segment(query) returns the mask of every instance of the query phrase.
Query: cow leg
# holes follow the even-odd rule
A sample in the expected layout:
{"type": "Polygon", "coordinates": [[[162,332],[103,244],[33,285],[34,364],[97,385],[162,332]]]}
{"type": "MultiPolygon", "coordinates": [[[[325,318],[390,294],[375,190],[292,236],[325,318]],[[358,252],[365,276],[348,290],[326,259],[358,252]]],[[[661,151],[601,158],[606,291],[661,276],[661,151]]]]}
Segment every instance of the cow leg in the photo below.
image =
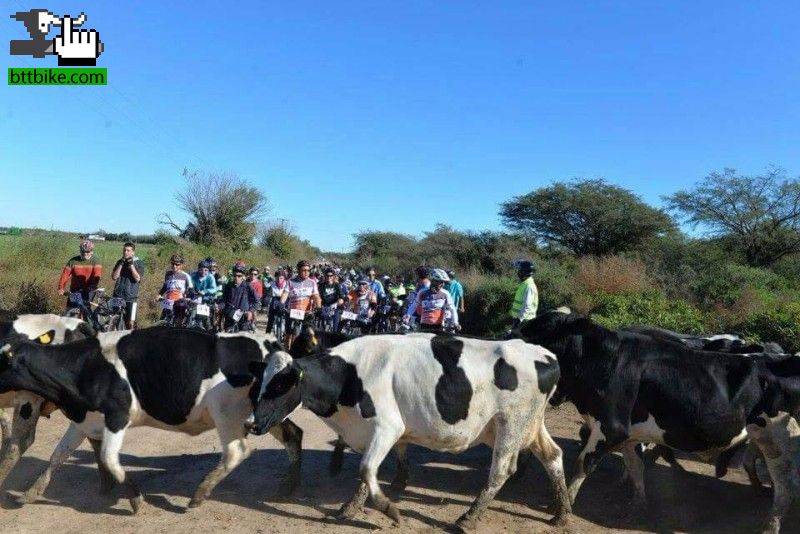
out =
{"type": "Polygon", "coordinates": [[[463,531],[473,530],[479,518],[491,502],[515,469],[514,457],[518,454],[520,448],[521,436],[515,435],[510,423],[504,420],[501,415],[496,418],[496,437],[493,446],[493,458],[487,483],[468,510],[456,521],[456,527],[463,531]]]}
{"type": "Polygon", "coordinates": [[[389,517],[396,523],[400,523],[401,519],[398,509],[383,493],[377,481],[377,469],[405,430],[401,420],[394,424],[377,424],[373,436],[362,458],[360,470],[361,480],[359,487],[351,500],[343,506],[339,513],[340,517],[351,518],[362,509],[366,498],[365,485],[374,506],[389,517]]]}
{"type": "Polygon", "coordinates": [[[251,450],[246,439],[246,431],[239,418],[228,418],[218,422],[217,429],[222,445],[223,451],[220,463],[207,475],[198,487],[188,506],[192,508],[200,506],[209,496],[217,484],[250,455],[251,450]]]}
{"type": "Polygon", "coordinates": [[[622,452],[627,474],[634,490],[634,506],[639,507],[646,506],[646,497],[644,479],[644,466],[643,461],[637,452],[638,442],[628,441],[622,446],[622,452]]]}
{"type": "Polygon", "coordinates": [[[290,465],[287,479],[283,482],[280,492],[285,495],[289,495],[296,489],[300,482],[302,443],[303,430],[289,419],[285,419],[282,423],[271,428],[269,432],[273,437],[283,444],[286,449],[290,461],[290,465]]]}
{"type": "Polygon", "coordinates": [[[564,473],[563,462],[563,453],[561,449],[552,438],[542,422],[537,433],[529,446],[529,450],[537,457],[544,467],[550,479],[554,491],[556,508],[553,523],[561,526],[565,525],[571,511],[571,506],[564,473]]]}
{"type": "Polygon", "coordinates": [[[589,425],[590,429],[590,433],[584,446],[581,450],[577,459],[575,473],[569,484],[569,489],[570,501],[573,505],[577,494],[587,475],[593,471],[602,457],[615,446],[625,441],[627,437],[623,432],[616,432],[613,441],[606,441],[610,438],[605,436],[601,430],[601,423],[593,419],[589,425]]]}
{"type": "Polygon", "coordinates": [[[525,448],[520,450],[514,459],[514,472],[511,476],[511,479],[515,481],[522,479],[533,456],[534,456],[530,449],[525,448]]]}
{"type": "Polygon", "coordinates": [[[130,504],[134,514],[138,513],[144,501],[142,496],[136,484],[127,477],[119,459],[119,455],[124,439],[125,433],[127,426],[116,432],[113,432],[107,428],[104,428],[100,454],[102,462],[116,482],[124,486],[125,490],[125,497],[129,499],[130,504]]]}
{"type": "Polygon", "coordinates": [[[331,477],[336,476],[341,472],[346,444],[341,436],[337,436],[337,439],[334,445],[334,448],[329,465],[329,473],[331,477]]]}
{"type": "Polygon", "coordinates": [[[748,444],[743,461],[743,466],[748,476],[751,486],[758,495],[764,495],[768,493],[768,491],[764,486],[758,474],[756,467],[756,462],[759,458],[763,458],[761,451],[751,440],[748,444]]]}
{"type": "Polygon", "coordinates": [[[28,504],[35,501],[42,495],[49,484],[53,471],[59,467],[80,445],[86,437],[82,430],[72,422],[66,432],[56,447],[51,456],[49,465],[28,490],[22,495],[15,500],[20,505],[28,504]]]}
{"type": "Polygon", "coordinates": [[[2,459],[0,463],[0,485],[2,485],[9,474],[21,457],[35,440],[35,432],[43,400],[38,397],[15,405],[10,437],[6,437],[7,432],[3,430],[3,440],[2,459]]]}
{"type": "Polygon", "coordinates": [[[391,488],[397,492],[401,492],[406,488],[409,476],[409,466],[407,456],[407,443],[402,443],[398,442],[394,447],[394,451],[397,458],[397,473],[391,484],[391,488]]]}
{"type": "Polygon", "coordinates": [[[102,461],[101,450],[103,441],[90,438],[88,438],[94,452],[98,468],[100,480],[100,488],[99,493],[102,495],[106,495],[110,494],[114,487],[116,482],[113,476],[102,461]]]}
{"type": "Polygon", "coordinates": [[[781,520],[788,512],[792,502],[793,498],[790,487],[787,483],[785,477],[790,476],[790,473],[781,473],[780,478],[773,476],[773,491],[774,489],[773,503],[763,533],[778,534],[780,530],[781,520]]]}

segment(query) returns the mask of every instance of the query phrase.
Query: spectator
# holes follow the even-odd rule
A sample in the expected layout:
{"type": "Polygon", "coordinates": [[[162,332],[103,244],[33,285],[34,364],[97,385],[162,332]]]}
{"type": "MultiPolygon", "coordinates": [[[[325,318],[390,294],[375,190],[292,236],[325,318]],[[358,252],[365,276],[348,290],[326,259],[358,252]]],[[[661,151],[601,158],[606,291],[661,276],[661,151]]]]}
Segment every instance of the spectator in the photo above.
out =
{"type": "Polygon", "coordinates": [[[126,242],[123,246],[122,256],[116,263],[112,271],[111,278],[116,281],[113,293],[113,297],[121,298],[125,300],[126,304],[124,315],[125,325],[127,329],[136,329],[137,304],[141,281],[144,271],[144,266],[142,260],[135,256],[135,244],[131,242],[126,242]]]}

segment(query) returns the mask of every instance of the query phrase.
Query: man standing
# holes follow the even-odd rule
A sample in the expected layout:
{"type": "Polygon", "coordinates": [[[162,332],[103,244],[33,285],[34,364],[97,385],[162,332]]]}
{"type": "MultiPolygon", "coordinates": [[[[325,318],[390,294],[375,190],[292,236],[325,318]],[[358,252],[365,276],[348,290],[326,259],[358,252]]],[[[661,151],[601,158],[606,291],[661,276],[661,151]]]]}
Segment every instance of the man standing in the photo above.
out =
{"type": "Polygon", "coordinates": [[[102,274],[102,265],[98,259],[93,255],[94,246],[91,240],[86,239],[81,241],[79,250],[80,254],[69,259],[62,272],[58,285],[58,294],[63,295],[67,294],[66,286],[69,281],[69,292],[80,292],[84,302],[88,302],[90,297],[89,293],[97,288],[102,274]]]}
{"type": "Polygon", "coordinates": [[[113,293],[113,297],[123,298],[126,303],[124,317],[126,329],[132,329],[136,328],[137,303],[141,280],[144,270],[143,262],[135,254],[135,244],[131,242],[126,242],[123,246],[123,250],[122,257],[116,262],[111,275],[112,280],[116,281],[113,293]]]}
{"type": "Polygon", "coordinates": [[[532,262],[527,260],[516,260],[514,263],[517,271],[517,275],[521,283],[517,288],[510,313],[513,320],[512,325],[512,331],[518,329],[523,322],[535,318],[538,306],[538,290],[532,276],[535,270],[532,262]]]}
{"type": "Polygon", "coordinates": [[[252,330],[258,300],[253,288],[245,279],[247,268],[242,262],[236,262],[233,268],[232,280],[225,285],[223,292],[223,299],[225,318],[224,327],[226,331],[238,324],[240,330],[252,330]]]}
{"type": "Polygon", "coordinates": [[[300,334],[303,324],[311,324],[313,317],[313,310],[322,306],[317,283],[310,279],[310,263],[303,259],[297,263],[297,276],[292,278],[288,281],[281,297],[281,303],[288,303],[290,317],[285,336],[285,347],[290,349],[295,338],[300,334]]]}
{"type": "Polygon", "coordinates": [[[464,292],[462,284],[455,278],[455,272],[452,270],[448,270],[447,274],[450,279],[450,281],[445,284],[445,288],[452,296],[454,304],[460,315],[463,314],[465,310],[464,303],[464,292]]]}

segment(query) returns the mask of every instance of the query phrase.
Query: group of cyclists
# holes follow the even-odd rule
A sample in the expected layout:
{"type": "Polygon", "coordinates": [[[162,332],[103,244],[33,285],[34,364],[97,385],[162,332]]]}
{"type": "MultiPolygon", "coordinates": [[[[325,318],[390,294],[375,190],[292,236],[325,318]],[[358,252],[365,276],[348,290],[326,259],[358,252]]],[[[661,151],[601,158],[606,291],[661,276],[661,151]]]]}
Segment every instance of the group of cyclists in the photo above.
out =
{"type": "MultiPolygon", "coordinates": [[[[196,327],[211,331],[254,331],[256,312],[263,309],[267,314],[266,331],[274,333],[289,347],[304,325],[313,325],[322,330],[352,334],[393,332],[414,329],[437,332],[460,332],[459,315],[465,312],[464,289],[452,270],[422,266],[415,269],[416,280],[406,282],[402,276],[385,275],[379,278],[373,266],[360,273],[353,269],[346,270],[333,264],[313,264],[303,259],[294,266],[282,266],[273,272],[269,266],[261,270],[237,260],[225,274],[211,256],[199,262],[196,271],[185,272],[185,260],[180,253],[170,257],[170,269],[166,271],[158,298],[161,308],[161,323],[172,326],[196,327]]],[[[88,239],[80,243],[80,254],[68,260],[59,281],[59,294],[69,295],[68,310],[77,294],[88,302],[102,275],[102,266],[93,254],[94,245],[88,239]]],[[[136,256],[134,243],[124,243],[122,256],[115,265],[111,276],[116,283],[112,297],[123,304],[125,329],[135,328],[139,288],[144,272],[143,262],[136,256]]],[[[532,276],[534,269],[530,261],[515,262],[521,284],[516,292],[511,314],[514,326],[536,314],[538,295],[532,276]]]]}

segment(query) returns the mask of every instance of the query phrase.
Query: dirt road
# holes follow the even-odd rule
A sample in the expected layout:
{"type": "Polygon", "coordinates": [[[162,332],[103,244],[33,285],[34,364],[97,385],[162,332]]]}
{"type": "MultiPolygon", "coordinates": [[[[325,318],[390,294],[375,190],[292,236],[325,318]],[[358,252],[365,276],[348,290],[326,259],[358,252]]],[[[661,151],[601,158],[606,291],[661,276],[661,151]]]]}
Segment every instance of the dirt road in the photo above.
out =
{"type": "MultiPolygon", "coordinates": [[[[4,498],[2,532],[84,533],[89,532],[212,532],[228,530],[247,532],[362,532],[385,528],[398,532],[441,531],[462,514],[487,478],[491,452],[485,446],[458,455],[440,454],[411,446],[408,452],[412,468],[410,486],[399,497],[386,487],[387,494],[398,501],[405,524],[394,530],[389,519],[370,508],[351,522],[338,522],[330,517],[355,489],[360,455],[348,452],[342,474],[330,479],[327,470],[333,433],[308,411],[300,411],[292,417],[305,431],[304,442],[303,487],[291,498],[278,498],[278,487],[289,461],[279,444],[269,436],[253,438],[254,454],[222,483],[202,507],[187,511],[185,507],[198,482],[216,464],[220,447],[213,431],[194,438],[158,430],[141,428],[130,430],[121,460],[144,492],[147,505],[134,517],[126,500],[98,496],[96,468],[88,445],[81,448],[55,476],[43,500],[19,509],[4,498]]],[[[647,488],[651,502],[650,510],[640,518],[631,512],[627,490],[616,485],[622,471],[621,457],[611,456],[587,480],[575,506],[570,532],[606,532],[618,529],[628,531],[757,532],[770,505],[770,498],[754,496],[741,469],[731,470],[724,480],[713,479],[713,467],[684,460],[688,472],[679,472],[659,463],[647,472],[647,488]]],[[[510,481],[482,519],[478,532],[556,532],[546,523],[550,516],[545,509],[552,499],[544,471],[534,460],[522,479],[510,481]]],[[[67,424],[59,413],[40,423],[37,441],[12,474],[6,487],[15,492],[27,487],[41,470],[67,424]]],[[[578,419],[572,407],[548,410],[548,426],[566,453],[568,474],[576,455],[578,419]]],[[[396,468],[391,456],[381,470],[381,482],[389,484],[396,468]]],[[[796,515],[785,520],[786,533],[797,523],[796,515]]]]}

